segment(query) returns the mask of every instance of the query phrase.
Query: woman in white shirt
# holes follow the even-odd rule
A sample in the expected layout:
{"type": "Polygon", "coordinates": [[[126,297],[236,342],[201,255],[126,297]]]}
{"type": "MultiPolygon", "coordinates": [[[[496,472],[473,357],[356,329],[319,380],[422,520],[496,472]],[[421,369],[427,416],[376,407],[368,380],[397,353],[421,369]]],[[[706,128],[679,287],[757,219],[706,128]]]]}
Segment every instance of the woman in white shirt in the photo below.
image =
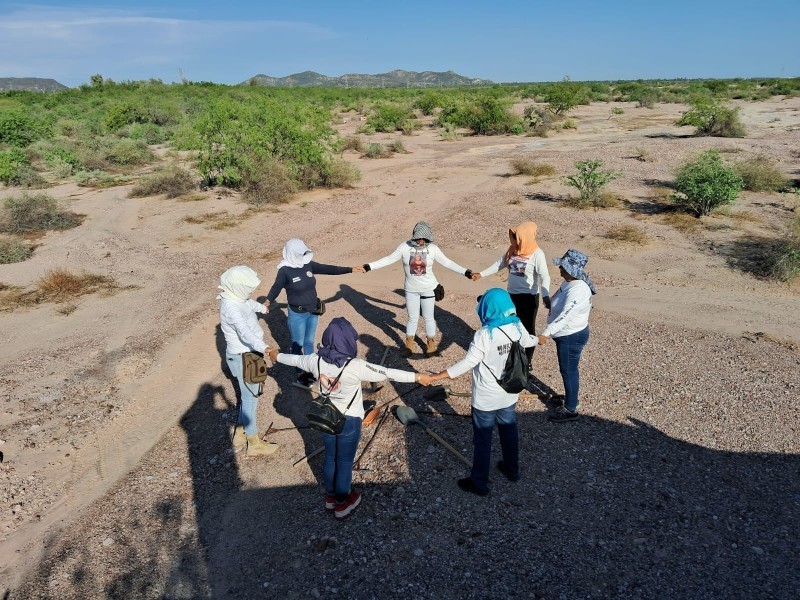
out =
{"type": "Polygon", "coordinates": [[[345,519],[360,505],[361,493],[351,488],[353,463],[359,442],[364,411],[361,381],[376,382],[387,380],[410,383],[417,381],[418,375],[414,372],[392,369],[369,363],[356,357],[358,334],[348,320],[343,317],[333,319],[323,333],[321,344],[315,353],[308,355],[280,353],[275,349],[269,350],[269,357],[274,362],[294,366],[313,374],[317,380],[317,388],[320,393],[328,394],[332,402],[345,416],[345,428],[337,435],[322,433],[326,452],[323,469],[323,477],[325,488],[325,509],[334,510],[336,519],[345,519]]]}
{"type": "Polygon", "coordinates": [[[471,278],[472,271],[461,266],[447,258],[442,251],[433,241],[432,229],[428,223],[423,221],[416,224],[413,230],[411,239],[400,244],[393,253],[381,259],[363,265],[364,271],[381,268],[402,260],[405,276],[404,287],[408,317],[406,328],[405,355],[410,357],[414,352],[414,344],[420,313],[425,323],[426,339],[425,353],[429,356],[435,354],[438,348],[434,310],[435,303],[434,290],[439,284],[433,273],[433,263],[438,262],[453,271],[471,278]]]}
{"type": "Polygon", "coordinates": [[[557,292],[552,297],[548,323],[540,337],[551,338],[555,341],[560,371],[565,391],[563,405],[559,399],[555,414],[549,416],[549,421],[557,423],[578,420],[579,364],[583,349],[588,341],[590,333],[588,323],[592,296],[597,292],[584,268],[588,261],[588,256],[574,249],[569,249],[562,258],[553,259],[553,263],[559,266],[560,273],[564,280],[557,292]]]}
{"type": "Polygon", "coordinates": [[[497,463],[498,469],[511,481],[519,480],[518,433],[515,410],[519,394],[506,392],[497,382],[502,376],[512,341],[519,341],[520,345],[527,348],[537,345],[537,338],[530,336],[522,326],[516,315],[516,310],[507,291],[500,288],[491,288],[479,298],[477,311],[482,327],[476,332],[464,358],[447,369],[432,375],[420,374],[420,381],[424,386],[440,379],[453,379],[471,370],[472,374],[472,415],[474,452],[472,469],[469,477],[457,480],[462,490],[484,496],[489,493],[488,485],[491,457],[491,441],[495,424],[497,425],[503,459],[497,463]]]}
{"type": "MultiPolygon", "coordinates": [[[[508,231],[510,244],[505,253],[494,263],[479,273],[472,274],[473,281],[491,275],[504,268],[508,268],[507,290],[516,308],[518,317],[529,334],[535,335],[535,324],[538,311],[540,296],[545,307],[550,308],[550,299],[549,295],[550,277],[544,252],[538,245],[536,239],[538,226],[533,222],[526,222],[508,231]]],[[[530,362],[535,347],[526,350],[530,362]]]]}
{"type": "Polygon", "coordinates": [[[264,353],[268,346],[264,340],[264,333],[258,321],[257,314],[267,312],[266,306],[253,300],[250,296],[260,283],[257,273],[249,267],[240,265],[230,268],[221,275],[219,288],[222,292],[216,297],[220,302],[220,319],[221,329],[226,341],[226,364],[230,372],[237,381],[240,392],[241,402],[239,414],[232,441],[234,450],[239,450],[247,445],[247,456],[269,455],[275,452],[278,448],[277,444],[268,444],[260,439],[256,419],[260,385],[245,383],[243,376],[243,354],[249,352],[264,353]]]}

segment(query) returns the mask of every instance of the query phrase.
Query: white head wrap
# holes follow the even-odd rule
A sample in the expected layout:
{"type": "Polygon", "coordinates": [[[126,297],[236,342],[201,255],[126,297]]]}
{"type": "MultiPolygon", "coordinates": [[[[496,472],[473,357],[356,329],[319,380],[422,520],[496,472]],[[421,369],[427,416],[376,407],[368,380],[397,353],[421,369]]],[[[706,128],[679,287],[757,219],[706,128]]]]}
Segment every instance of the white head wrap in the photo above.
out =
{"type": "Polygon", "coordinates": [[[230,268],[221,275],[219,287],[222,291],[218,297],[219,297],[241,302],[245,302],[261,282],[256,273],[252,268],[242,265],[238,265],[230,268]]]}
{"type": "Polygon", "coordinates": [[[309,263],[313,258],[313,253],[306,245],[303,241],[297,238],[293,238],[287,241],[283,249],[283,259],[278,265],[278,269],[284,266],[296,268],[300,268],[309,263]]]}

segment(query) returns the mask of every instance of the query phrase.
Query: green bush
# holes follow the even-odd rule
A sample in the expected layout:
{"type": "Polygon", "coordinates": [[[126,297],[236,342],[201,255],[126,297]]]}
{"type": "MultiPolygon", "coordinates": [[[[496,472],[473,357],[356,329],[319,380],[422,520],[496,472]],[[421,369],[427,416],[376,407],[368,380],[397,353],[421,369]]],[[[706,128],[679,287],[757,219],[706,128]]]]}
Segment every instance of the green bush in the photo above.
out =
{"type": "Polygon", "coordinates": [[[94,169],[92,170],[83,170],[76,173],[73,178],[80,187],[99,188],[106,188],[124,184],[129,182],[130,178],[126,176],[113,174],[100,170],[94,169]]]}
{"type": "Polygon", "coordinates": [[[74,213],[60,211],[56,200],[47,194],[40,193],[33,195],[24,193],[19,197],[10,197],[5,200],[3,214],[0,220],[0,231],[12,233],[18,233],[67,229],[78,226],[82,218],[74,213]]]}
{"type": "Polygon", "coordinates": [[[571,81],[568,77],[562,81],[557,83],[551,84],[545,95],[545,100],[550,111],[557,115],[565,114],[579,104],[586,102],[587,96],[583,85],[579,83],[571,81]]]}
{"type": "Polygon", "coordinates": [[[197,183],[190,173],[186,170],[175,165],[169,165],[143,178],[134,185],[129,194],[129,197],[140,197],[153,196],[161,194],[165,194],[167,198],[174,198],[180,196],[196,189],[197,183]]]}
{"type": "Polygon", "coordinates": [[[37,140],[50,134],[50,128],[44,123],[35,119],[25,112],[18,110],[11,109],[11,110],[4,109],[0,111],[0,144],[6,144],[19,147],[24,147],[37,140]]]}
{"type": "Polygon", "coordinates": [[[405,147],[401,139],[397,139],[387,145],[387,149],[391,152],[401,154],[408,154],[409,152],[405,147]]]}
{"type": "Polygon", "coordinates": [[[382,145],[378,143],[370,143],[362,157],[374,159],[375,158],[386,158],[391,156],[391,152],[387,148],[382,145]]]}
{"type": "Polygon", "coordinates": [[[578,207],[583,207],[599,203],[602,189],[611,181],[618,178],[619,174],[609,170],[602,169],[603,161],[598,159],[584,161],[576,161],[574,165],[578,172],[564,177],[563,180],[566,185],[576,188],[579,192],[578,207]]]}
{"type": "Polygon", "coordinates": [[[671,196],[672,201],[687,207],[698,216],[709,214],[715,207],[734,203],[744,186],[742,178],[734,170],[724,166],[720,155],[717,150],[712,149],[701,154],[696,160],[686,163],[678,172],[675,183],[675,188],[678,193],[671,196]]]}
{"type": "Polygon", "coordinates": [[[356,183],[361,180],[361,174],[356,166],[341,158],[336,158],[332,159],[327,171],[326,186],[332,188],[350,188],[356,183]]]}
{"type": "Polygon", "coordinates": [[[433,92],[427,92],[413,102],[413,108],[419,109],[422,114],[428,116],[434,114],[436,108],[441,107],[444,101],[443,95],[433,92]]]}
{"type": "Polygon", "coordinates": [[[8,185],[19,185],[22,181],[26,169],[30,169],[30,164],[24,152],[17,148],[13,148],[7,151],[0,151],[0,181],[8,185]]]}
{"type": "Polygon", "coordinates": [[[530,135],[541,137],[547,137],[547,132],[552,128],[556,118],[554,114],[549,110],[540,108],[534,105],[530,105],[524,109],[523,118],[529,129],[530,135]]]}
{"type": "Polygon", "coordinates": [[[8,264],[21,262],[28,259],[32,253],[32,247],[15,238],[8,236],[0,236],[0,264],[8,264]]]}
{"type": "Polygon", "coordinates": [[[243,190],[242,197],[247,203],[256,206],[287,202],[297,190],[297,184],[286,165],[274,158],[264,158],[258,160],[251,171],[248,171],[241,184],[243,190]]]}
{"type": "Polygon", "coordinates": [[[788,190],[791,186],[791,181],[780,169],[776,168],[775,163],[766,157],[757,157],[755,158],[737,163],[734,168],[743,180],[744,190],[759,192],[765,191],[770,192],[778,192],[788,190]]]}
{"type": "Polygon", "coordinates": [[[519,158],[511,161],[512,174],[517,175],[524,175],[536,177],[555,175],[556,169],[551,165],[542,163],[538,163],[530,159],[524,158],[519,158]]]}
{"type": "Polygon", "coordinates": [[[163,143],[167,138],[168,132],[161,126],[150,123],[143,124],[141,123],[131,124],[127,131],[127,137],[136,140],[142,140],[149,145],[163,143]]]}
{"type": "Polygon", "coordinates": [[[382,132],[391,133],[395,131],[402,130],[407,120],[413,118],[411,111],[405,106],[393,103],[380,103],[375,105],[372,113],[367,119],[366,123],[369,128],[376,132],[382,132]]]}
{"type": "Polygon", "coordinates": [[[124,138],[115,141],[105,150],[104,155],[105,160],[114,165],[119,166],[136,166],[146,164],[152,161],[154,157],[143,140],[133,140],[124,138]]]}
{"type": "Polygon", "coordinates": [[[734,137],[739,138],[744,137],[746,133],[739,119],[739,108],[727,108],[714,98],[700,97],[692,101],[692,108],[683,114],[677,123],[680,126],[696,126],[696,135],[702,136],[725,137],[734,137]]]}

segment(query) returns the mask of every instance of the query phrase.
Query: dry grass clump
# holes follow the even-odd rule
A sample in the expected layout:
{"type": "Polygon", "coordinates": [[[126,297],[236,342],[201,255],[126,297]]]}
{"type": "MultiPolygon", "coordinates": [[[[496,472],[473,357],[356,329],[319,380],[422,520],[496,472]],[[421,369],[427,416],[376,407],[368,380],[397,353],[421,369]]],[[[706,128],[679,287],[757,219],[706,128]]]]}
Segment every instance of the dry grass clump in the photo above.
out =
{"type": "Polygon", "coordinates": [[[225,219],[229,214],[225,211],[219,211],[217,212],[208,212],[200,215],[184,217],[184,221],[191,224],[201,224],[217,222],[225,219]]]}
{"type": "Polygon", "coordinates": [[[368,158],[372,159],[383,158],[389,158],[392,154],[391,150],[382,145],[378,143],[370,143],[366,150],[362,155],[362,158],[368,158]]]}
{"type": "Polygon", "coordinates": [[[735,165],[735,169],[744,182],[744,189],[749,191],[760,192],[778,192],[786,190],[791,187],[791,181],[781,170],[776,167],[775,162],[765,156],[761,156],[752,159],[740,162],[735,165]]]}
{"type": "Polygon", "coordinates": [[[606,238],[618,241],[641,245],[645,245],[649,243],[649,239],[645,232],[640,228],[634,225],[618,225],[608,229],[605,235],[606,238]]]}
{"type": "Polygon", "coordinates": [[[15,238],[8,236],[0,236],[0,264],[8,264],[20,262],[28,259],[31,255],[33,250],[31,246],[15,238]]]}
{"type": "Polygon", "coordinates": [[[242,199],[253,206],[258,206],[288,202],[297,190],[298,184],[285,164],[279,160],[269,159],[264,159],[250,172],[243,183],[242,199]]]}
{"type": "Polygon", "coordinates": [[[197,188],[197,184],[191,174],[186,170],[175,165],[170,165],[153,173],[137,182],[129,193],[129,197],[142,197],[153,196],[163,194],[168,198],[175,198],[191,191],[197,188]]]}
{"type": "Polygon", "coordinates": [[[551,176],[556,173],[556,169],[551,165],[543,163],[539,163],[530,159],[522,158],[511,160],[512,175],[526,175],[536,177],[542,177],[551,176]]]}
{"type": "Polygon", "coordinates": [[[775,246],[775,253],[768,261],[770,275],[782,281],[789,282],[800,276],[800,217],[796,217],[784,238],[775,246]]]}
{"type": "Polygon", "coordinates": [[[702,223],[699,218],[684,212],[670,212],[663,215],[662,220],[665,224],[669,225],[684,233],[688,233],[696,231],[702,223]]]}
{"type": "Polygon", "coordinates": [[[608,209],[620,207],[623,203],[623,198],[619,195],[613,192],[606,191],[599,194],[592,199],[587,199],[580,197],[569,196],[562,199],[563,205],[572,208],[580,210],[589,209],[608,209]]]}
{"type": "Polygon", "coordinates": [[[636,147],[633,151],[632,158],[633,158],[642,162],[652,162],[655,160],[650,153],[646,148],[640,147],[636,147]]]}
{"type": "Polygon", "coordinates": [[[462,138],[462,134],[457,131],[457,127],[453,124],[448,122],[442,123],[442,130],[438,133],[442,141],[456,141],[462,138]]]}
{"type": "Polygon", "coordinates": [[[742,210],[736,211],[733,210],[729,207],[725,206],[719,208],[714,211],[714,215],[727,217],[738,221],[754,223],[762,223],[764,222],[763,218],[749,211],[742,210]]]}
{"type": "Polygon", "coordinates": [[[405,147],[401,139],[397,139],[387,145],[387,148],[390,152],[402,154],[408,154],[410,153],[405,147]]]}
{"type": "Polygon", "coordinates": [[[341,141],[341,145],[340,147],[342,152],[352,150],[362,154],[366,151],[367,145],[364,139],[360,136],[350,136],[341,141]]]}
{"type": "Polygon", "coordinates": [[[25,233],[67,229],[78,226],[82,222],[83,216],[75,213],[60,210],[57,201],[49,195],[44,193],[34,194],[23,193],[20,197],[10,197],[5,200],[3,210],[0,214],[0,231],[11,233],[25,233]]]}
{"type": "Polygon", "coordinates": [[[103,189],[128,184],[131,178],[129,176],[112,174],[102,170],[94,169],[96,170],[79,171],[73,178],[80,187],[86,187],[96,189],[103,189]]]}
{"type": "Polygon", "coordinates": [[[343,188],[347,189],[352,188],[354,184],[361,180],[361,173],[356,166],[340,158],[334,158],[330,163],[326,175],[326,186],[333,188],[343,188]]]}
{"type": "Polygon", "coordinates": [[[0,286],[0,310],[9,311],[19,308],[34,306],[47,302],[66,302],[91,293],[101,292],[109,294],[119,289],[113,278],[84,272],[79,275],[63,269],[56,269],[47,272],[39,279],[34,290],[25,290],[19,287],[0,286]]]}

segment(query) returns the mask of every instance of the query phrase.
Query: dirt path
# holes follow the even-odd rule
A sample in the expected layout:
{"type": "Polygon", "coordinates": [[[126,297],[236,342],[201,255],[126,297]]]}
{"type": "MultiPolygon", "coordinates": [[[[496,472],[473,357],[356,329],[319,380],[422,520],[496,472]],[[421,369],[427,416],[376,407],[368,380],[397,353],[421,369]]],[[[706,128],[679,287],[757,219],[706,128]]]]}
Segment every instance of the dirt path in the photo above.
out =
{"type": "MultiPolygon", "coordinates": [[[[255,494],[232,501],[198,487],[198,458],[234,465],[223,449],[203,446],[185,421],[197,419],[217,432],[231,410],[231,384],[221,375],[214,290],[219,273],[232,264],[247,263],[259,272],[266,292],[285,239],[300,236],[316,251],[318,260],[335,264],[357,264],[386,255],[407,237],[416,220],[428,220],[447,256],[466,266],[482,269],[503,253],[508,227],[529,219],[539,223],[541,245],[550,258],[574,245],[591,255],[589,270],[602,291],[595,305],[610,348],[616,348],[613,329],[630,338],[638,327],[700,340],[753,339],[781,361],[776,380],[790,382],[800,336],[799,288],[765,281],[734,267],[726,250],[745,237],[772,234],[790,219],[793,199],[769,194],[745,194],[739,206],[757,217],[746,221],[720,217],[688,236],[653,217],[622,209],[577,212],[551,200],[569,192],[555,176],[532,184],[527,177],[509,177],[509,159],[530,155],[566,174],[575,160],[598,157],[625,175],[612,186],[633,202],[647,203],[656,182],[670,181],[674,167],[691,155],[712,146],[739,147],[739,157],[767,153],[796,170],[800,100],[744,105],[743,116],[751,137],[734,141],[678,137],[688,133],[671,125],[681,108],[665,104],[654,111],[625,106],[625,114],[611,119],[608,104],[577,109],[578,130],[547,138],[470,138],[444,143],[430,128],[402,140],[410,153],[373,161],[347,155],[364,173],[355,190],[309,193],[287,206],[254,214],[229,230],[184,222],[184,218],[222,212],[240,216],[246,208],[237,198],[208,191],[204,200],[127,199],[128,187],[88,192],[68,184],[49,190],[88,218],[80,228],[46,235],[30,262],[0,266],[0,282],[28,286],[50,268],[61,267],[110,275],[127,288],[110,297],[84,297],[71,314],[61,315],[51,306],[0,314],[0,379],[3,383],[0,429],[4,459],[0,489],[0,590],[15,587],[29,571],[28,594],[34,581],[49,582],[41,595],[92,593],[76,584],[64,540],[96,546],[97,528],[85,520],[102,508],[120,510],[119,523],[127,523],[125,488],[157,497],[173,486],[185,499],[177,537],[194,536],[199,548],[207,546],[200,520],[220,517],[222,526],[253,512],[260,489],[279,499],[315,482],[314,470],[292,469],[290,460],[317,443],[309,435],[280,434],[286,449],[265,473],[248,460],[221,478],[222,487],[243,485],[255,494]],[[609,226],[635,222],[651,240],[643,249],[621,245],[603,237],[609,226]],[[649,163],[630,158],[639,147],[656,157],[649,163]],[[30,572],[44,555],[52,570],[30,572]],[[52,568],[72,574],[60,579],[52,568]]],[[[320,292],[332,297],[331,314],[348,316],[356,325],[371,359],[379,359],[383,345],[396,347],[404,320],[398,268],[392,267],[367,274],[321,279],[320,292]]],[[[474,295],[492,285],[503,285],[499,277],[475,284],[437,267],[449,294],[438,321],[445,337],[443,364],[458,357],[473,326],[474,295]]],[[[708,435],[673,427],[671,435],[705,447],[753,452],[798,452],[797,444],[785,436],[798,422],[796,408],[774,437],[728,438],[736,423],[708,435]]],[[[299,415],[285,403],[298,401],[282,379],[271,383],[259,411],[260,425],[291,426],[299,415]]],[[[391,459],[393,476],[374,484],[413,480],[421,467],[404,469],[402,453],[391,459]]],[[[213,575],[200,562],[187,572],[206,582],[203,594],[224,595],[213,575]]],[[[599,417],[616,420],[620,414],[605,405],[589,386],[589,404],[599,417]]],[[[285,325],[277,319],[266,323],[269,338],[285,344],[285,325]]],[[[211,561],[222,573],[226,544],[210,547],[211,561]]],[[[553,355],[539,377],[558,387],[553,355]]],[[[87,550],[86,560],[108,560],[112,575],[121,556],[102,559],[87,550]]],[[[173,541],[161,540],[172,562],[180,551],[173,541]]],[[[357,121],[340,125],[343,135],[354,133],[357,121]]],[[[390,352],[392,366],[409,366],[390,352]]],[[[701,384],[683,381],[689,395],[701,384]]],[[[397,137],[377,134],[374,141],[391,141],[397,137]]],[[[427,368],[425,361],[411,360],[411,367],[427,368]]],[[[108,582],[95,573],[98,590],[108,582]]],[[[394,425],[391,436],[405,435],[394,425]]]]}

